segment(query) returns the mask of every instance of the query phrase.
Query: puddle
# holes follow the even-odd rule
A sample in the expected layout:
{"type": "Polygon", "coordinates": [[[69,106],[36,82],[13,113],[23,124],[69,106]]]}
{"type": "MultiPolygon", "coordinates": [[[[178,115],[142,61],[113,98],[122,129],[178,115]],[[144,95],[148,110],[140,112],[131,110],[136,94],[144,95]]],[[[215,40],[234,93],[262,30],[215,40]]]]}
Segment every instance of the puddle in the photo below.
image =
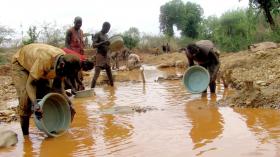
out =
{"type": "MultiPolygon", "coordinates": [[[[96,87],[94,96],[87,98],[73,99],[77,113],[70,129],[63,136],[56,138],[48,138],[35,127],[32,120],[30,131],[30,136],[26,138],[22,137],[20,127],[18,123],[13,123],[7,126],[19,134],[19,142],[16,146],[4,149],[0,149],[0,156],[97,156],[120,157],[133,156],[138,157],[149,156],[157,157],[214,156],[228,157],[245,156],[280,156],[280,112],[276,110],[264,109],[236,109],[225,107],[215,107],[215,102],[225,96],[228,91],[224,91],[223,86],[218,86],[218,90],[216,95],[192,95],[186,92],[180,80],[157,82],[153,81],[159,76],[165,76],[167,72],[169,74],[181,75],[183,71],[171,69],[167,69],[163,71],[159,71],[151,67],[145,67],[146,84],[129,82],[117,82],[115,88],[107,87],[96,87]],[[137,107],[141,108],[150,107],[153,109],[144,112],[137,112],[132,109],[137,107]]],[[[137,71],[130,73],[130,78],[141,79],[140,74],[139,76],[137,71]]]]}

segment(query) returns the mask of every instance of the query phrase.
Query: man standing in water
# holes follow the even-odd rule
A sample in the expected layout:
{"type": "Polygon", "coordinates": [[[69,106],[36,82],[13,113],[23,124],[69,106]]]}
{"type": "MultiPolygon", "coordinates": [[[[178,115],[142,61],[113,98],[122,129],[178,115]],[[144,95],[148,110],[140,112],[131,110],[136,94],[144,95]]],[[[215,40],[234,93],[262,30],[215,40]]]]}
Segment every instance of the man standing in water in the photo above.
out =
{"type": "Polygon", "coordinates": [[[92,37],[93,44],[93,48],[97,48],[96,59],[95,71],[91,84],[91,88],[94,88],[96,84],[96,82],[99,76],[101,70],[105,69],[109,80],[110,85],[113,86],[113,78],[110,65],[110,59],[107,53],[108,53],[110,42],[108,41],[108,37],[107,33],[109,32],[110,28],[110,23],[108,22],[104,22],[102,28],[103,29],[92,37]]]}
{"type": "Polygon", "coordinates": [[[189,66],[193,66],[194,64],[194,60],[198,65],[202,66],[207,69],[210,75],[210,84],[209,82],[210,91],[211,93],[215,93],[216,87],[216,80],[217,74],[219,70],[220,64],[219,58],[217,50],[214,45],[210,40],[201,40],[197,42],[189,44],[185,50],[185,53],[188,60],[189,66]]]}
{"type": "MultiPolygon", "coordinates": [[[[82,22],[82,18],[78,16],[74,18],[74,26],[71,28],[67,30],[66,34],[65,43],[65,47],[67,47],[63,49],[66,53],[71,54],[73,54],[81,58],[81,63],[84,59],[85,61],[84,51],[85,43],[84,45],[83,36],[83,31],[81,30],[82,22]]],[[[84,86],[82,82],[83,78],[82,74],[82,70],[81,69],[78,73],[79,77],[75,78],[68,78],[67,76],[66,80],[67,86],[65,87],[70,87],[71,89],[72,94],[76,94],[76,91],[83,90],[84,90],[84,86]],[[77,85],[77,86],[75,85],[76,83],[77,85]]]]}
{"type": "Polygon", "coordinates": [[[43,115],[43,112],[38,103],[37,99],[41,99],[47,94],[51,92],[57,92],[63,95],[67,100],[70,106],[71,112],[71,118],[73,119],[75,112],[70,101],[67,96],[64,89],[64,77],[67,77],[77,73],[80,69],[80,59],[73,55],[69,54],[65,54],[63,50],[49,45],[43,44],[30,44],[23,47],[13,56],[12,61],[12,76],[13,80],[17,93],[19,101],[18,109],[18,113],[20,117],[20,122],[23,135],[29,135],[29,120],[33,111],[38,119],[41,119],[43,115]]]}
{"type": "Polygon", "coordinates": [[[74,27],[73,27],[68,30],[67,29],[65,43],[65,47],[76,52],[80,53],[82,55],[84,54],[84,50],[83,50],[85,46],[84,44],[83,37],[83,31],[81,30],[82,22],[82,18],[80,17],[75,17],[74,22],[74,27]]]}

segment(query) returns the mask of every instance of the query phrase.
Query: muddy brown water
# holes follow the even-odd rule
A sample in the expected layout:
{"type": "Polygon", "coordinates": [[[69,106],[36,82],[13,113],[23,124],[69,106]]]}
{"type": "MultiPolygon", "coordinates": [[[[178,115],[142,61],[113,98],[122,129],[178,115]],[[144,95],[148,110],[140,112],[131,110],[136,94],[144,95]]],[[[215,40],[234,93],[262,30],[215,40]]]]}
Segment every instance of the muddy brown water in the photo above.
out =
{"type": "MultiPolygon", "coordinates": [[[[214,105],[217,100],[227,95],[227,91],[224,90],[222,85],[218,85],[218,90],[216,95],[200,95],[192,95],[186,92],[180,81],[172,81],[154,82],[157,76],[164,75],[168,72],[174,74],[183,74],[181,70],[168,69],[164,71],[159,71],[152,67],[145,67],[146,84],[131,82],[116,83],[116,87],[99,87],[95,89],[96,96],[88,98],[73,99],[77,113],[71,127],[63,136],[56,138],[48,138],[35,127],[32,120],[29,137],[23,137],[18,123],[7,124],[7,127],[17,132],[19,136],[19,142],[16,146],[4,149],[0,149],[0,156],[40,156],[44,157],[59,156],[80,156],[137,157],[154,157],[217,156],[226,157],[247,156],[280,156],[280,112],[276,110],[262,109],[235,109],[227,107],[217,107],[214,105]],[[144,112],[134,112],[129,110],[122,110],[131,106],[137,106],[141,108],[149,107],[153,109],[144,112]]],[[[140,79],[139,72],[136,71],[131,73],[129,77],[140,79]]]]}

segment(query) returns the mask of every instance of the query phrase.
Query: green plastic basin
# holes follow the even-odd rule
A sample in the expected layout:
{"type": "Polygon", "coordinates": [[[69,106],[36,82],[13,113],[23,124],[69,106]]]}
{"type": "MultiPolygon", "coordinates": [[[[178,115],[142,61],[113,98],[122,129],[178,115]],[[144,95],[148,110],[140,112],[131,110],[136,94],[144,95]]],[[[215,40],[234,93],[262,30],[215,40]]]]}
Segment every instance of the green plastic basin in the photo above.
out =
{"type": "Polygon", "coordinates": [[[35,114],[34,116],[34,120],[36,125],[38,129],[44,132],[50,137],[56,137],[61,135],[70,127],[71,121],[71,114],[70,107],[67,101],[64,97],[63,95],[56,93],[49,93],[41,99],[42,100],[38,103],[42,109],[43,113],[43,117],[40,120],[36,118],[35,114]]]}
{"type": "Polygon", "coordinates": [[[183,83],[186,89],[191,93],[198,94],[196,93],[201,93],[206,90],[209,84],[210,80],[210,76],[208,70],[201,66],[196,65],[189,68],[188,68],[183,77],[183,83]]]}

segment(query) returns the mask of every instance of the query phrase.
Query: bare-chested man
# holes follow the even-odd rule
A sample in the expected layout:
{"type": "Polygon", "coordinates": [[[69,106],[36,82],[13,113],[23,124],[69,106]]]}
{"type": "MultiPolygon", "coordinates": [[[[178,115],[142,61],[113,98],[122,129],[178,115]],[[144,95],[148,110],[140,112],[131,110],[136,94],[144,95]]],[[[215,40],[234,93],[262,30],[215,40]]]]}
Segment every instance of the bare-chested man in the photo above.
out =
{"type": "Polygon", "coordinates": [[[108,41],[108,37],[107,33],[109,32],[111,26],[109,22],[104,22],[102,28],[102,30],[93,36],[92,41],[93,39],[93,47],[98,49],[97,50],[97,51],[95,59],[96,59],[95,72],[92,80],[91,87],[92,88],[94,88],[97,80],[101,71],[101,70],[105,69],[109,80],[110,85],[113,86],[113,78],[110,65],[110,59],[108,54],[110,42],[108,41]]]}

